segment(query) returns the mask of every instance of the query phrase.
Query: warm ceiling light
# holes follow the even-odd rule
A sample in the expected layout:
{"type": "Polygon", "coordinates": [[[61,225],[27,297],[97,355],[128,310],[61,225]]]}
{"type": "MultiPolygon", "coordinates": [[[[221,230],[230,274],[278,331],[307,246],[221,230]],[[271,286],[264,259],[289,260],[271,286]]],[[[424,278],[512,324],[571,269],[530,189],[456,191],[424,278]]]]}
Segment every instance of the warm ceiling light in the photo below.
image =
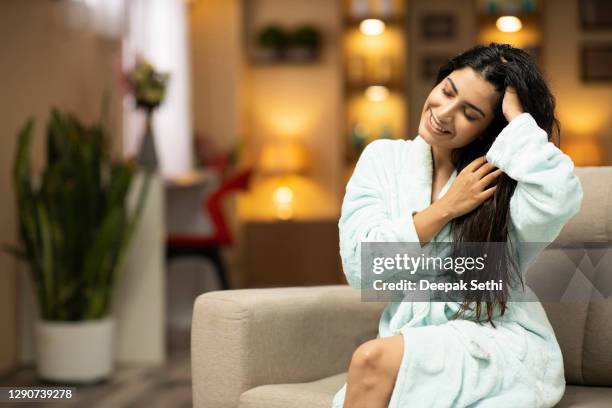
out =
{"type": "Polygon", "coordinates": [[[387,87],[383,86],[376,85],[374,86],[370,86],[366,89],[365,94],[366,98],[371,101],[375,102],[384,101],[389,96],[389,91],[387,87]]]}
{"type": "Polygon", "coordinates": [[[496,22],[496,26],[500,31],[505,32],[516,32],[521,30],[522,26],[522,22],[518,17],[512,16],[503,16],[498,18],[496,22]]]}
{"type": "Polygon", "coordinates": [[[360,29],[362,33],[368,36],[376,36],[382,34],[385,29],[385,23],[378,19],[365,19],[360,24],[360,29]]]}

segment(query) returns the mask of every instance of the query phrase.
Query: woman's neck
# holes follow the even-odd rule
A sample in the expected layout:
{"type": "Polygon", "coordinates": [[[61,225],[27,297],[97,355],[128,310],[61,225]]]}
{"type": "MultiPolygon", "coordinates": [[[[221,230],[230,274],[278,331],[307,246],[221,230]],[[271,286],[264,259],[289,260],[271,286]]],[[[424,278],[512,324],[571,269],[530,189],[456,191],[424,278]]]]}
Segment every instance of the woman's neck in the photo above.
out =
{"type": "Polygon", "coordinates": [[[432,146],[433,172],[435,176],[437,174],[450,175],[455,169],[451,159],[451,150],[446,149],[442,149],[438,147],[432,146]]]}

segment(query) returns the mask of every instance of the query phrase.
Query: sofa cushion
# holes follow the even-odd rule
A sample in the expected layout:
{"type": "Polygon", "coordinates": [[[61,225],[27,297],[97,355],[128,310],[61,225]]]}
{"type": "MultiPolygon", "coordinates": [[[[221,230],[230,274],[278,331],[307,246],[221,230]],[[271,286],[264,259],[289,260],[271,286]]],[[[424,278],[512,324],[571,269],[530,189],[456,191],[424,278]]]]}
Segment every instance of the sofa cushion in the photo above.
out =
{"type": "Polygon", "coordinates": [[[566,382],[575,385],[612,386],[612,327],[609,323],[612,319],[612,297],[609,292],[612,282],[612,244],[608,243],[602,247],[594,248],[547,248],[532,266],[526,275],[526,282],[529,287],[544,289],[540,297],[563,353],[566,382]]]}
{"type": "Polygon", "coordinates": [[[590,303],[589,307],[587,323],[585,327],[583,358],[583,375],[585,384],[593,385],[612,386],[612,323],[612,299],[604,301],[595,301],[590,303]]]}
{"type": "MultiPolygon", "coordinates": [[[[244,392],[240,399],[239,408],[329,408],[336,392],[342,387],[346,380],[346,373],[343,373],[312,382],[291,384],[281,384],[260,386],[244,392]]],[[[568,384],[564,397],[555,408],[608,408],[612,406],[612,388],[604,387],[572,386],[568,384]]]]}
{"type": "Polygon", "coordinates": [[[612,241],[612,166],[604,167],[579,167],[575,168],[575,173],[579,177],[583,190],[584,195],[582,206],[580,212],[576,215],[565,225],[557,239],[559,241],[612,241]]]}
{"type": "Polygon", "coordinates": [[[239,408],[330,408],[335,393],[344,385],[346,378],[346,373],[342,373],[316,381],[304,383],[285,384],[265,385],[256,387],[243,393],[240,398],[239,408]]]}
{"type": "Polygon", "coordinates": [[[612,388],[606,387],[571,386],[568,385],[563,398],[555,408],[608,408],[612,406],[612,388]]]}
{"type": "Polygon", "coordinates": [[[587,302],[580,303],[542,302],[550,322],[553,328],[558,342],[562,352],[564,363],[564,372],[566,380],[569,384],[584,384],[583,366],[584,329],[586,324],[589,306],[587,302]]]}

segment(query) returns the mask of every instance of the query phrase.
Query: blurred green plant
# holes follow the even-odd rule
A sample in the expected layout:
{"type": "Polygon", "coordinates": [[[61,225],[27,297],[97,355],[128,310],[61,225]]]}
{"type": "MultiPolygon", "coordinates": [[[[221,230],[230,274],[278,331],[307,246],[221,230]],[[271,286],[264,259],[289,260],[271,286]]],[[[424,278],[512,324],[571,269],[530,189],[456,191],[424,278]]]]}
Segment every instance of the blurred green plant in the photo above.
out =
{"type": "Polygon", "coordinates": [[[258,32],[257,37],[257,43],[261,48],[270,49],[274,50],[278,52],[283,52],[288,43],[289,39],[288,35],[282,27],[273,24],[264,27],[258,32]]]}
{"type": "Polygon", "coordinates": [[[314,27],[309,25],[305,25],[297,28],[291,35],[290,42],[292,46],[299,47],[303,47],[311,49],[315,51],[318,49],[321,43],[321,37],[319,31],[314,27]]]}
{"type": "Polygon", "coordinates": [[[43,320],[76,321],[104,318],[109,312],[112,292],[125,252],[143,208],[152,175],[146,171],[136,197],[135,207],[129,211],[127,198],[135,175],[135,167],[130,163],[113,161],[107,149],[106,132],[102,125],[85,126],[74,116],[53,109],[47,127],[46,166],[40,175],[32,175],[29,151],[32,138],[33,120],[29,120],[19,132],[13,171],[13,179],[17,204],[20,248],[5,246],[7,250],[28,263],[43,320]]]}

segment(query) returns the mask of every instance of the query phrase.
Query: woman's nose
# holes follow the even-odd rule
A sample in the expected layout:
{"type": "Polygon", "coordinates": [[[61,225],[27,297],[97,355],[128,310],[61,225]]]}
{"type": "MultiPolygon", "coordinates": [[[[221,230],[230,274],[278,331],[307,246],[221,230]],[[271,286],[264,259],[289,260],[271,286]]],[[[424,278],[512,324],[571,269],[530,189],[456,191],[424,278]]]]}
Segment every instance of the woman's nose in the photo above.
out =
{"type": "Polygon", "coordinates": [[[437,120],[438,119],[441,123],[442,124],[447,124],[449,123],[452,116],[452,112],[454,107],[452,103],[447,103],[449,104],[444,104],[439,106],[435,115],[437,120]]]}

